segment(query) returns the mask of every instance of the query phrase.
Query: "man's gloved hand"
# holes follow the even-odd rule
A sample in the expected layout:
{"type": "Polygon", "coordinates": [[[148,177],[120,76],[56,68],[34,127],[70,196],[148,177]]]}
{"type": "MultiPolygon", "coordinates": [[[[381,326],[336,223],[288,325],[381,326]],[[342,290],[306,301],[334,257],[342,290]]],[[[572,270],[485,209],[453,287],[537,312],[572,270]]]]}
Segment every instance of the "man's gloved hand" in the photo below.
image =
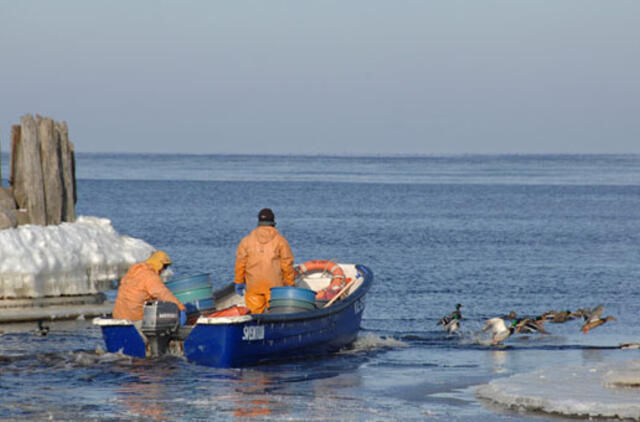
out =
{"type": "Polygon", "coordinates": [[[185,325],[187,321],[187,317],[186,312],[185,310],[180,310],[179,317],[180,315],[180,326],[184,326],[185,325]]]}
{"type": "Polygon", "coordinates": [[[243,297],[245,289],[245,284],[237,284],[236,282],[235,287],[235,293],[243,297]]]}

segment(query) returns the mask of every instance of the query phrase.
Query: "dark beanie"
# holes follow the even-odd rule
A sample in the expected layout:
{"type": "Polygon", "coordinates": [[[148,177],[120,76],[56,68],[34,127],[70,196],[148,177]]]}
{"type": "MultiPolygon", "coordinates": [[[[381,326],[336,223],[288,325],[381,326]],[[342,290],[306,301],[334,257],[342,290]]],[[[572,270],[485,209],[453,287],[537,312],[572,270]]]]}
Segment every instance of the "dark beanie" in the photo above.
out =
{"type": "Polygon", "coordinates": [[[258,216],[258,225],[260,226],[265,225],[270,226],[274,226],[275,224],[275,218],[274,214],[272,210],[268,208],[263,208],[265,209],[260,210],[258,216]]]}

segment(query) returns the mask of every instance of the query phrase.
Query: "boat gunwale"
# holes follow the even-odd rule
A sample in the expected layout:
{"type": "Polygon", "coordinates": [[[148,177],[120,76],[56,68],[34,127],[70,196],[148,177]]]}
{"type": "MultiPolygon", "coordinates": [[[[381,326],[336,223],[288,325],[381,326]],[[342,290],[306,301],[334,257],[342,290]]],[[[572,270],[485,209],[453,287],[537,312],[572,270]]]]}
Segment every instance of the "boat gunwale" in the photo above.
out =
{"type": "Polygon", "coordinates": [[[362,272],[364,277],[364,281],[353,294],[350,294],[345,298],[336,302],[328,308],[322,308],[310,311],[288,314],[253,314],[252,316],[254,321],[267,323],[286,322],[323,318],[342,311],[364,296],[368,291],[371,285],[373,278],[373,272],[367,267],[361,264],[355,264],[356,269],[362,272]]]}
{"type": "MultiPolygon", "coordinates": [[[[229,325],[242,323],[246,324],[250,324],[254,322],[263,323],[284,323],[325,318],[330,315],[342,312],[345,309],[364,296],[368,291],[373,279],[373,273],[367,266],[360,264],[355,264],[356,269],[363,274],[364,280],[354,293],[350,294],[345,298],[337,301],[329,307],[309,311],[287,314],[254,314],[248,315],[252,319],[231,320],[215,322],[215,318],[208,318],[200,317],[194,326],[201,325],[229,325]]],[[[231,283],[217,290],[217,293],[226,292],[232,288],[233,284],[231,283]]]]}
{"type": "MultiPolygon", "coordinates": [[[[253,314],[239,317],[228,317],[210,318],[201,316],[192,327],[194,328],[199,325],[224,325],[247,324],[254,322],[264,323],[292,322],[296,321],[317,319],[341,312],[355,302],[363,297],[368,291],[373,279],[373,273],[367,266],[360,264],[355,264],[356,269],[363,274],[364,280],[354,293],[350,294],[345,298],[338,301],[326,308],[322,308],[310,311],[288,314],[253,314]]],[[[93,324],[99,326],[122,326],[133,325],[132,321],[124,319],[102,318],[94,318],[93,324]]],[[[234,288],[232,283],[218,290],[214,294],[234,288]]]]}

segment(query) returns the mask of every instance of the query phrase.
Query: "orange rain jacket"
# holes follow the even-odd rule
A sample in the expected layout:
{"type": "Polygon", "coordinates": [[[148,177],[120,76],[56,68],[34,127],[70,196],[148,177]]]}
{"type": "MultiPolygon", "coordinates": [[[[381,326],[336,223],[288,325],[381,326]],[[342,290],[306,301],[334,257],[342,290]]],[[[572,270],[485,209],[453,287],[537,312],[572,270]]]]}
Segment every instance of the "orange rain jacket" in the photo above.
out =
{"type": "Polygon", "coordinates": [[[259,226],[248,235],[244,237],[237,248],[235,270],[235,283],[240,284],[246,283],[245,302],[252,313],[262,313],[269,300],[271,287],[286,286],[292,286],[294,282],[293,254],[287,241],[274,226],[259,226]]]}
{"type": "Polygon", "coordinates": [[[120,282],[117,296],[112,314],[113,318],[120,319],[128,319],[132,321],[142,320],[143,316],[143,308],[146,301],[156,300],[173,302],[177,304],[180,310],[186,309],[182,304],[164,284],[159,275],[159,271],[155,269],[152,265],[146,262],[134,264],[120,282]]]}

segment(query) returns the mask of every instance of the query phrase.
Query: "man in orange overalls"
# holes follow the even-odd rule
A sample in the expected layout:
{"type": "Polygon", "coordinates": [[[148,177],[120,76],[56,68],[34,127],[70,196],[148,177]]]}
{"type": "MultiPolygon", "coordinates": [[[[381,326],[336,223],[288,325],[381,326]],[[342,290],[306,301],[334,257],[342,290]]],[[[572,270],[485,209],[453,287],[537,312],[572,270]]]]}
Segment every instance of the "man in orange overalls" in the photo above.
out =
{"type": "Polygon", "coordinates": [[[246,284],[245,303],[252,313],[263,313],[270,300],[270,287],[289,286],[294,285],[294,271],[293,264],[294,258],[288,242],[278,231],[275,227],[275,216],[271,209],[265,208],[258,213],[258,227],[242,239],[237,249],[235,268],[235,283],[236,293],[242,295],[246,284]]]}
{"type": "Polygon", "coordinates": [[[171,264],[171,260],[166,252],[159,250],[154,252],[146,261],[132,265],[120,282],[117,296],[112,314],[113,318],[120,319],[128,319],[132,321],[138,321],[143,319],[143,309],[145,302],[153,300],[172,302],[177,304],[180,311],[181,324],[184,325],[186,318],[186,308],[173,294],[164,284],[159,275],[171,264]]]}

